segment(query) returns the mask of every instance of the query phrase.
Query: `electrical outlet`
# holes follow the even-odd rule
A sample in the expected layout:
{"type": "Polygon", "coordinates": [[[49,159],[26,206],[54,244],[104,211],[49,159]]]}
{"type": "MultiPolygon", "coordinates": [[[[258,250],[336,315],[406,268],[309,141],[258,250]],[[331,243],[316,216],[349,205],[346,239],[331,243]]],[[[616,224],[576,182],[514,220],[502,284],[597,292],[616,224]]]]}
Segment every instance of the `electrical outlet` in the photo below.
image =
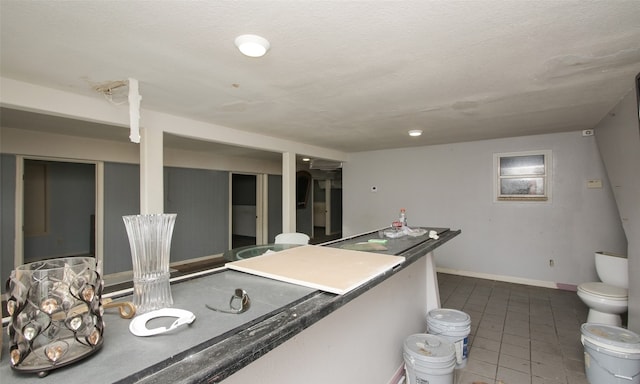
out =
{"type": "Polygon", "coordinates": [[[593,179],[587,181],[587,188],[602,188],[602,181],[599,179],[593,179]]]}

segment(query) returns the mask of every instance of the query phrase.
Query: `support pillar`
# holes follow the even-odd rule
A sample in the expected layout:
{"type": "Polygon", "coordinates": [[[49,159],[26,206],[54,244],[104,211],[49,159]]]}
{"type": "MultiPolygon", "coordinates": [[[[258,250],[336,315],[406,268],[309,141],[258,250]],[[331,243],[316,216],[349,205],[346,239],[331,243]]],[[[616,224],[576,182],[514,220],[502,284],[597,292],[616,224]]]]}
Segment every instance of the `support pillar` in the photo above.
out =
{"type": "Polygon", "coordinates": [[[151,214],[164,213],[164,205],[163,162],[163,131],[145,127],[141,127],[142,136],[140,144],[140,206],[141,214],[151,214]]]}
{"type": "Polygon", "coordinates": [[[291,152],[287,152],[282,155],[282,204],[283,213],[282,214],[282,232],[296,232],[296,154],[291,152]]]}

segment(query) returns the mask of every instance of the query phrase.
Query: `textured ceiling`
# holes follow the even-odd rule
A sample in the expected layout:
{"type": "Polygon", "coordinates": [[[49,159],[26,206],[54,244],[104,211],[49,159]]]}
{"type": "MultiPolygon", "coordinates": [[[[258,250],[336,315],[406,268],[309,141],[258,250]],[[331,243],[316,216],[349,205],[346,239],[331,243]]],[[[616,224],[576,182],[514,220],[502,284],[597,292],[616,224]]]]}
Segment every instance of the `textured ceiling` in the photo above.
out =
{"type": "Polygon", "coordinates": [[[455,142],[593,128],[620,99],[632,89],[634,76],[640,71],[640,1],[572,1],[425,1],[42,1],[0,0],[0,76],[99,98],[103,97],[92,88],[105,82],[135,78],[140,82],[144,123],[144,109],[155,110],[243,130],[349,152],[455,142]],[[241,56],[233,43],[235,36],[250,33],[268,38],[272,49],[261,59],[241,56]],[[424,136],[410,139],[406,133],[412,129],[424,129],[424,136]]]}

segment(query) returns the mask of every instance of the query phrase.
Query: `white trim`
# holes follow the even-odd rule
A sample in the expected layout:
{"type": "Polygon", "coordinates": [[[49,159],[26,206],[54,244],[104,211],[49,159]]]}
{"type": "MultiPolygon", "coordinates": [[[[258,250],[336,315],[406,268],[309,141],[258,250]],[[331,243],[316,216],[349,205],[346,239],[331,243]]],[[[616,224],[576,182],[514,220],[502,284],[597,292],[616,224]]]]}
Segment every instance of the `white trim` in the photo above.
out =
{"type": "MultiPolygon", "coordinates": [[[[133,280],[133,270],[126,270],[102,276],[106,287],[108,287],[123,283],[131,283],[133,280]]],[[[210,255],[186,260],[177,261],[169,264],[170,269],[176,269],[175,267],[196,262],[211,260],[223,261],[223,253],[210,255]]],[[[182,280],[184,276],[190,277],[197,276],[206,272],[214,271],[224,267],[224,266],[198,272],[170,278],[170,281],[178,281],[182,280]]],[[[121,291],[111,292],[102,295],[105,297],[112,297],[116,294],[119,294],[123,292],[131,292],[131,289],[126,289],[121,291]]]]}
{"type": "Polygon", "coordinates": [[[15,218],[14,251],[14,269],[18,266],[22,265],[24,260],[24,238],[23,227],[24,181],[24,162],[25,156],[17,155],[15,165],[16,169],[15,194],[15,201],[14,214],[15,218]]]}
{"type": "Polygon", "coordinates": [[[405,365],[403,362],[397,369],[394,374],[388,382],[388,384],[397,384],[404,383],[405,381],[405,376],[406,372],[405,369],[405,365]]]}
{"type": "Polygon", "coordinates": [[[96,194],[95,201],[96,205],[95,210],[95,256],[97,264],[97,269],[102,277],[104,271],[103,267],[104,261],[104,161],[96,161],[96,173],[95,182],[96,194]]]}
{"type": "Polygon", "coordinates": [[[190,263],[205,261],[217,259],[222,259],[224,253],[220,253],[216,254],[198,257],[185,260],[176,261],[172,263],[170,263],[170,267],[174,267],[186,264],[192,264],[190,263]]]}
{"type": "Polygon", "coordinates": [[[558,285],[554,282],[530,279],[512,276],[490,274],[478,272],[467,271],[447,268],[437,267],[437,272],[483,279],[526,285],[549,288],[558,289],[558,285]]]}

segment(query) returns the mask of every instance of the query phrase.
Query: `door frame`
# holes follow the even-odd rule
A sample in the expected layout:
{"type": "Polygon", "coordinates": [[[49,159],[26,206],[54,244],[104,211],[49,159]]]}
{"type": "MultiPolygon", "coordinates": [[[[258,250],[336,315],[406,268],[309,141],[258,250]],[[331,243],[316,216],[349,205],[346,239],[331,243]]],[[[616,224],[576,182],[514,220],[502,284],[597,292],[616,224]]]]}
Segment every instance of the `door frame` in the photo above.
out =
{"type": "Polygon", "coordinates": [[[331,215],[332,213],[331,204],[332,180],[328,179],[325,179],[325,235],[331,235],[331,215]]]}
{"type": "Polygon", "coordinates": [[[268,240],[268,174],[237,172],[229,171],[229,199],[228,203],[229,211],[228,225],[229,231],[228,239],[229,249],[233,249],[233,175],[237,174],[255,176],[256,180],[256,188],[255,192],[256,198],[256,216],[255,220],[256,238],[256,245],[260,245],[265,244],[268,240]]]}
{"type": "Polygon", "coordinates": [[[94,164],[95,168],[95,226],[95,256],[97,264],[97,270],[102,276],[103,268],[104,225],[103,221],[104,213],[104,163],[101,161],[94,161],[40,156],[20,155],[16,155],[15,207],[15,221],[14,268],[24,264],[24,234],[23,230],[24,218],[24,166],[25,160],[36,160],[67,163],[94,164]]]}

